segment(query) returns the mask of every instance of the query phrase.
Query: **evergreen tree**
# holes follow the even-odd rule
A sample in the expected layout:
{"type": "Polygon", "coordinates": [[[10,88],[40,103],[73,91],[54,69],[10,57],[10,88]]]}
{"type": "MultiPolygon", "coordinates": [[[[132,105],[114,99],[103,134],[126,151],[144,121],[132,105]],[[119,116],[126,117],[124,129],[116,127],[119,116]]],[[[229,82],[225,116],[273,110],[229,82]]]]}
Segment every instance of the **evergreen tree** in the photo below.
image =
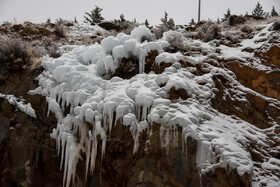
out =
{"type": "Polygon", "coordinates": [[[222,21],[226,21],[231,15],[231,12],[229,8],[228,7],[227,12],[228,13],[224,14],[224,18],[222,18],[222,21]]]}
{"type": "Polygon", "coordinates": [[[189,23],[189,27],[190,25],[191,27],[196,25],[196,21],[195,23],[194,19],[193,17],[189,23]]]}
{"type": "Polygon", "coordinates": [[[170,18],[167,23],[167,28],[171,30],[174,30],[175,28],[175,23],[173,18],[170,18]]]}
{"type": "Polygon", "coordinates": [[[122,23],[126,22],[126,20],[123,13],[122,15],[121,13],[120,18],[120,22],[122,23]]]}
{"type": "Polygon", "coordinates": [[[145,25],[147,28],[152,29],[152,25],[151,27],[150,25],[147,19],[146,18],[144,25],[145,23],[145,25]]]}
{"type": "Polygon", "coordinates": [[[90,13],[88,12],[84,13],[87,15],[83,17],[85,18],[85,22],[84,20],[85,23],[90,23],[92,25],[102,22],[104,19],[101,15],[101,11],[104,10],[99,7],[95,6],[95,10],[94,8],[90,13]]]}
{"type": "Polygon", "coordinates": [[[252,15],[256,17],[262,18],[265,14],[265,12],[264,12],[262,7],[260,3],[258,2],[254,10],[252,11],[252,15]]]}
{"type": "Polygon", "coordinates": [[[76,15],[74,18],[74,23],[78,23],[77,18],[76,20],[76,15]]]}
{"type": "Polygon", "coordinates": [[[276,11],[274,5],[271,12],[271,16],[274,17],[280,16],[279,15],[276,11]]]}
{"type": "Polygon", "coordinates": [[[51,24],[51,19],[49,17],[47,20],[47,24],[51,24]]]}
{"type": "Polygon", "coordinates": [[[161,28],[165,28],[167,30],[174,30],[175,28],[175,23],[173,19],[174,18],[169,18],[168,20],[168,15],[166,11],[165,14],[163,18],[161,18],[161,19],[162,24],[160,26],[161,28]]]}
{"type": "Polygon", "coordinates": [[[162,25],[167,26],[168,22],[168,15],[166,11],[165,12],[164,18],[161,18],[162,25]]]}

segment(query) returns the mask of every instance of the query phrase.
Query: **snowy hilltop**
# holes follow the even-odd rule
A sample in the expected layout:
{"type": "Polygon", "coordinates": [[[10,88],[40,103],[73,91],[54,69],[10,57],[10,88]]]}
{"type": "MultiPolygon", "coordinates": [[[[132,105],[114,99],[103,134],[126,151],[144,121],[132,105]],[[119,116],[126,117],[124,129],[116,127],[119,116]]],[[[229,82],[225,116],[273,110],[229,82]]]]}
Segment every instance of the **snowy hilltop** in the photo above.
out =
{"type": "MultiPolygon", "coordinates": [[[[60,164],[55,166],[64,174],[59,184],[65,186],[85,186],[89,185],[106,186],[151,186],[155,185],[190,186],[280,186],[280,117],[280,89],[279,85],[280,51],[280,31],[276,27],[280,20],[272,19],[268,21],[257,21],[241,27],[222,27],[216,23],[205,22],[199,29],[186,32],[185,28],[163,32],[160,38],[146,26],[142,25],[135,27],[130,34],[121,32],[113,35],[108,31],[96,25],[76,24],[69,26],[69,32],[63,44],[59,44],[60,57],[43,56],[41,65],[43,69],[37,76],[38,85],[27,91],[30,97],[44,97],[46,102],[46,116],[52,116],[55,120],[48,132],[59,156],[60,164]],[[98,34],[100,38],[94,44],[79,45],[80,38],[98,34]]],[[[23,100],[10,95],[5,98],[11,105],[17,106],[31,118],[39,120],[41,115],[33,106],[34,98],[26,105],[23,100]]],[[[4,97],[3,92],[0,97],[4,97]]]]}

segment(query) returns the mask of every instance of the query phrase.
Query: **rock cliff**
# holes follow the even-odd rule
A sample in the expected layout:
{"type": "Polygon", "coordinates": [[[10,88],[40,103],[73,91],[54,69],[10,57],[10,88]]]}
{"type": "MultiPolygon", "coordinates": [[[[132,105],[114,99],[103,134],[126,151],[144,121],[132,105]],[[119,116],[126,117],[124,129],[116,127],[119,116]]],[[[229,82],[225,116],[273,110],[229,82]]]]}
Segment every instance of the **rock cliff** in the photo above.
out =
{"type": "MultiPolygon", "coordinates": [[[[229,45],[226,37],[206,43],[196,40],[185,40],[187,47],[179,53],[168,53],[168,41],[142,42],[140,38],[124,34],[106,38],[115,46],[108,46],[105,40],[92,46],[73,47],[57,59],[49,57],[44,58],[42,65],[36,68],[13,92],[0,102],[0,186],[150,186],[280,186],[280,76],[280,32],[272,30],[272,23],[266,23],[251,36],[244,37],[233,45],[229,45]],[[28,102],[37,116],[30,115],[28,102]]],[[[26,69],[22,71],[9,73],[1,83],[0,87],[1,93],[6,93],[32,70],[26,69]]]]}

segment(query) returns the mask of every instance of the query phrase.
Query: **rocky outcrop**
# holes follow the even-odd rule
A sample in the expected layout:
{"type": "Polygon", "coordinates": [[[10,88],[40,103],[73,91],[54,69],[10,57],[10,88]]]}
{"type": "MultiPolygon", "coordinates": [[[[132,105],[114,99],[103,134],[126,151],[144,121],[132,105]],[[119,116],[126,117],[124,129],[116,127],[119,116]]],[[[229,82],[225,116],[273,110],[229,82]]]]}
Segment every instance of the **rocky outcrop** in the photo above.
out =
{"type": "MultiPolygon", "coordinates": [[[[84,178],[85,165],[80,162],[78,165],[78,169],[77,173],[78,177],[78,186],[150,186],[165,186],[163,185],[175,186],[250,186],[251,176],[246,173],[241,177],[238,174],[236,170],[218,168],[212,171],[202,174],[198,171],[196,163],[197,146],[196,141],[189,137],[186,144],[182,138],[182,129],[179,127],[174,128],[170,134],[171,141],[165,145],[161,145],[162,135],[160,132],[160,124],[152,124],[152,135],[147,143],[147,132],[142,133],[139,139],[140,145],[138,152],[134,155],[133,152],[133,139],[129,129],[123,126],[119,121],[112,131],[112,133],[107,143],[105,156],[101,162],[100,153],[97,157],[96,168],[93,174],[89,175],[85,183],[84,178]],[[174,131],[178,133],[175,137],[174,131]]],[[[99,150],[101,150],[101,142],[99,142],[99,150]]]]}
{"type": "MultiPolygon", "coordinates": [[[[20,85],[13,93],[26,99],[26,101],[32,105],[36,111],[37,119],[32,118],[22,112],[17,108],[6,101],[1,99],[0,108],[1,131],[0,138],[0,180],[1,186],[62,186],[62,175],[59,169],[60,159],[56,152],[54,143],[50,138],[49,134],[56,124],[56,119],[52,113],[47,117],[47,104],[45,97],[37,95],[33,96],[27,94],[28,91],[37,87],[37,82],[33,79],[42,71],[39,69],[20,85]]],[[[11,74],[6,82],[1,87],[4,93],[16,84],[24,74],[17,73],[19,74],[11,74]]]]}
{"type": "Polygon", "coordinates": [[[280,68],[280,47],[277,45],[273,45],[269,48],[270,49],[264,52],[260,51],[256,51],[255,54],[259,59],[260,57],[261,62],[265,65],[274,67],[272,66],[274,66],[278,68],[280,68]]]}
{"type": "Polygon", "coordinates": [[[120,30],[120,26],[112,22],[101,22],[103,23],[99,23],[98,25],[103,28],[109,31],[110,30],[114,30],[119,31],[120,30]]]}

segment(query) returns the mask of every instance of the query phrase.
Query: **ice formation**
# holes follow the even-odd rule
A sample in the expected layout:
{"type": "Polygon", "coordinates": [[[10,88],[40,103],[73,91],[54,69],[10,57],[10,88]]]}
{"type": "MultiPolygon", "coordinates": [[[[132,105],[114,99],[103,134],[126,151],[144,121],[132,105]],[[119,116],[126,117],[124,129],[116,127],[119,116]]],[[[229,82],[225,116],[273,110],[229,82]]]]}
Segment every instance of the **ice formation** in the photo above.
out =
{"type": "MultiPolygon", "coordinates": [[[[57,59],[46,57],[42,64],[45,70],[38,78],[40,87],[33,92],[46,96],[49,104],[49,110],[55,114],[58,120],[57,127],[50,136],[56,140],[58,153],[61,154],[61,163],[64,168],[64,185],[68,186],[74,181],[77,162],[80,158],[80,151],[86,154],[86,174],[94,171],[97,152],[97,136],[101,136],[102,144],[102,158],[106,152],[106,141],[117,121],[120,120],[124,126],[129,126],[134,140],[134,151],[136,155],[139,145],[138,139],[140,133],[149,128],[154,123],[161,124],[162,147],[168,147],[169,139],[169,129],[180,125],[183,129],[183,138],[186,142],[189,136],[198,141],[197,166],[202,174],[218,167],[237,169],[238,174],[242,176],[245,172],[253,174],[253,162],[250,155],[244,148],[249,139],[262,143],[268,138],[259,129],[248,123],[239,119],[224,115],[213,109],[210,104],[210,100],[214,95],[215,85],[212,79],[214,75],[222,74],[234,84],[244,88],[224,70],[213,66],[208,67],[208,73],[200,76],[191,73],[191,68],[179,68],[178,61],[184,60],[194,65],[201,63],[208,56],[187,57],[179,53],[172,54],[163,51],[169,44],[164,40],[141,43],[141,38],[145,36],[150,37],[151,33],[142,26],[137,28],[129,35],[121,33],[114,37],[110,36],[102,40],[101,44],[95,44],[91,46],[73,46],[72,50],[57,59]],[[109,80],[105,79],[106,75],[115,71],[119,64],[121,58],[129,58],[135,56],[139,61],[139,74],[127,80],[115,76],[109,80]],[[150,50],[157,50],[160,54],[155,58],[158,64],[167,62],[174,64],[158,75],[152,72],[148,74],[143,73],[145,66],[145,58],[150,50]],[[169,98],[170,88],[184,89],[189,97],[185,100],[180,98],[175,102],[171,102],[169,98]],[[65,116],[66,106],[70,112],[65,116]]],[[[206,51],[209,56],[213,55],[217,47],[210,42],[206,43],[196,40],[189,40],[185,39],[185,43],[195,48],[206,51]]],[[[219,58],[230,58],[226,46],[220,46],[221,53],[219,58]]],[[[245,59],[247,54],[238,49],[235,56],[245,59]]],[[[280,160],[269,160],[263,167],[270,167],[271,163],[276,163],[280,160]]],[[[244,41],[243,47],[250,45],[250,41],[244,41]]]]}
{"type": "Polygon", "coordinates": [[[6,100],[12,105],[16,106],[19,110],[25,113],[29,116],[36,119],[37,117],[35,111],[32,107],[30,103],[26,104],[24,104],[24,100],[21,100],[12,95],[8,95],[5,97],[5,95],[0,93],[0,98],[4,98],[4,96],[6,100]]]}

